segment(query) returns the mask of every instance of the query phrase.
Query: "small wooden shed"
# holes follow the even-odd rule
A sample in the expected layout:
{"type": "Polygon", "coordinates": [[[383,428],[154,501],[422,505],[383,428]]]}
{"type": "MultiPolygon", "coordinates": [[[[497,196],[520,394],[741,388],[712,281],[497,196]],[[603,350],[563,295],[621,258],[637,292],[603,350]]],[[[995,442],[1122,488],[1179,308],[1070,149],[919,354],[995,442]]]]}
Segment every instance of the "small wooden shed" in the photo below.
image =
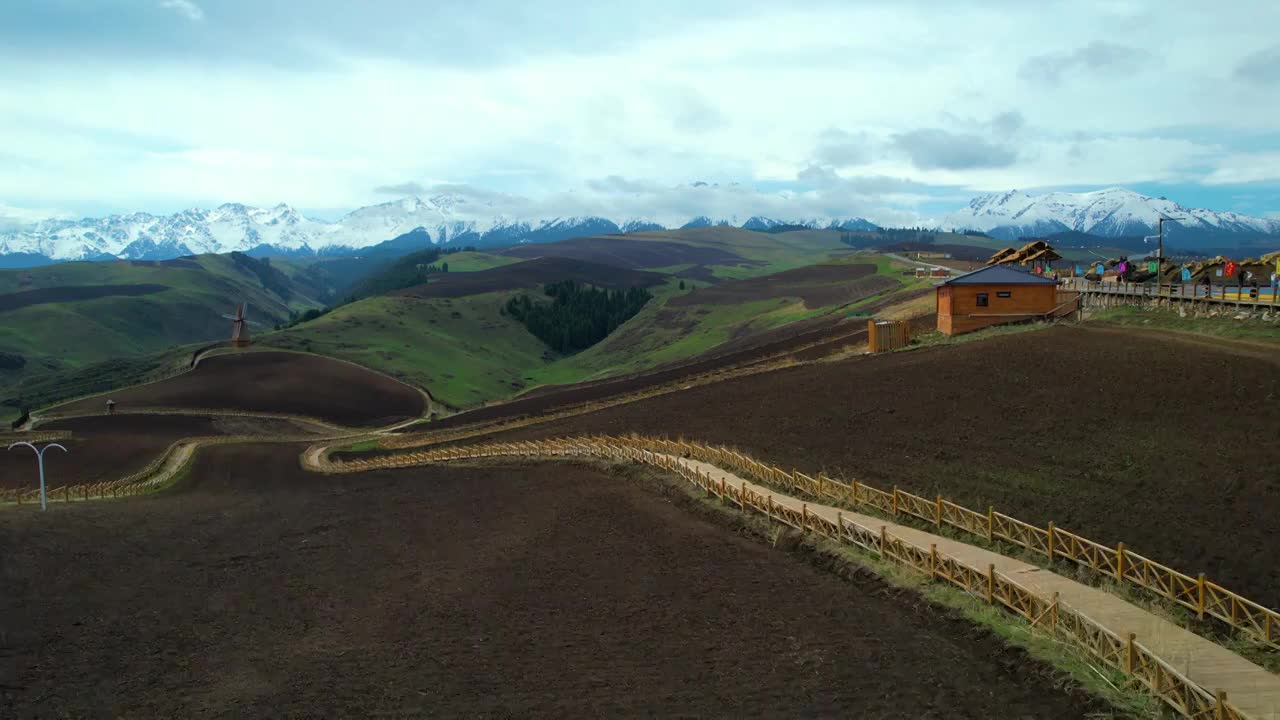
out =
{"type": "Polygon", "coordinates": [[[937,328],[946,335],[954,335],[996,325],[1029,320],[1053,312],[1058,305],[1056,280],[1007,265],[990,265],[975,271],[958,276],[937,285],[937,328]]]}

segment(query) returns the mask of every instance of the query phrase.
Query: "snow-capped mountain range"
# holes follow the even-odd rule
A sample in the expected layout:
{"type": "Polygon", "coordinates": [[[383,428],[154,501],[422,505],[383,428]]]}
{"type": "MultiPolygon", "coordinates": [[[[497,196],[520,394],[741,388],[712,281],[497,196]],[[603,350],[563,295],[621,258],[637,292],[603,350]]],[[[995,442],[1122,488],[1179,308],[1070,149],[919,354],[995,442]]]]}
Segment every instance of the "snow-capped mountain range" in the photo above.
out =
{"type": "MultiPolygon", "coordinates": [[[[54,260],[166,259],[189,254],[239,252],[297,255],[354,253],[410,233],[434,243],[476,244],[490,246],[553,241],[582,236],[667,229],[661,224],[643,219],[614,220],[598,217],[510,218],[456,195],[442,194],[427,198],[411,197],[358,209],[331,223],[305,217],[284,203],[268,209],[227,203],[212,209],[192,209],[165,216],[136,213],[81,220],[46,220],[14,229],[0,230],[0,257],[17,255],[54,260]]],[[[809,219],[805,225],[846,229],[871,229],[876,226],[860,218],[844,219],[809,219]]],[[[742,224],[750,229],[766,229],[782,222],[755,216],[742,224]]],[[[734,220],[692,219],[685,227],[736,225],[734,220]]]]}
{"type": "Polygon", "coordinates": [[[1166,234],[1171,237],[1203,235],[1250,234],[1280,234],[1280,221],[1251,217],[1235,213],[1188,208],[1166,198],[1154,198],[1121,188],[1110,188],[1092,192],[1075,193],[1059,192],[1037,195],[1017,190],[980,196],[973,199],[966,208],[948,216],[940,223],[943,228],[982,231],[999,238],[1040,237],[1067,231],[1073,231],[1108,238],[1149,235],[1156,232],[1159,217],[1173,218],[1174,222],[1165,224],[1166,234]]]}
{"type": "MultiPolygon", "coordinates": [[[[613,219],[595,216],[561,217],[510,217],[492,204],[453,194],[439,194],[427,198],[411,197],[358,209],[333,222],[310,219],[284,203],[268,209],[228,203],[212,209],[192,209],[165,216],[136,213],[81,220],[45,220],[22,226],[0,226],[0,265],[35,264],[51,261],[125,259],[165,259],[192,254],[239,251],[257,254],[319,255],[350,254],[408,235],[413,243],[448,243],[493,246],[553,241],[582,236],[667,229],[662,224],[645,218],[613,219]]],[[[1094,192],[1033,195],[1019,190],[975,197],[966,208],[937,221],[919,224],[946,229],[982,231],[1004,240],[1072,231],[1108,238],[1151,235],[1160,216],[1178,219],[1165,227],[1170,238],[1280,235],[1280,222],[1231,213],[1187,208],[1165,198],[1154,198],[1124,189],[1114,188],[1094,192]]],[[[763,231],[782,225],[851,230],[874,230],[877,226],[862,218],[825,217],[782,220],[756,216],[743,221],[700,216],[683,223],[684,228],[731,226],[763,231]]]]}

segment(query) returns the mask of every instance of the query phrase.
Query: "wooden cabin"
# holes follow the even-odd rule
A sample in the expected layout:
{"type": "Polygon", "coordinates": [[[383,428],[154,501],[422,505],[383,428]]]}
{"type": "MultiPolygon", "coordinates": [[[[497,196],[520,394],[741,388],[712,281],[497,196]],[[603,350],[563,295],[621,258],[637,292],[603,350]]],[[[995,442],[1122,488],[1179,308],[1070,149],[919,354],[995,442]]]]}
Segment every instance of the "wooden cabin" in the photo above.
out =
{"type": "Polygon", "coordinates": [[[936,295],[937,329],[947,335],[960,334],[995,325],[1026,321],[1052,312],[1058,305],[1056,280],[1006,265],[990,265],[978,270],[955,277],[938,285],[936,295]]]}

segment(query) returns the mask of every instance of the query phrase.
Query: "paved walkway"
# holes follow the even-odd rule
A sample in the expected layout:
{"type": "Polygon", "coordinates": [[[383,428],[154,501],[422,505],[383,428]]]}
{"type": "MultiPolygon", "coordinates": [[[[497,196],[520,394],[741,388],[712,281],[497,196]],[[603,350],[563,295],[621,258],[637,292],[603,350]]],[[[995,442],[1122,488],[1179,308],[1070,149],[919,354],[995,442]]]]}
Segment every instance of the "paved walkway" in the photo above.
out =
{"type": "Polygon", "coordinates": [[[1252,663],[1212,641],[1203,638],[1105,591],[1077,582],[1030,564],[952,539],[849,510],[800,500],[780,493],[772,488],[753,483],[708,463],[685,458],[676,458],[682,463],[736,487],[744,485],[755,492],[772,496],[774,502],[799,511],[803,504],[811,512],[835,523],[838,512],[853,522],[875,530],[884,525],[890,534],[924,548],[936,543],[939,552],[953,557],[972,568],[985,573],[989,565],[994,564],[997,571],[1014,579],[1025,588],[1048,600],[1057,592],[1062,601],[1084,613],[1122,638],[1133,632],[1139,642],[1209,692],[1225,691],[1229,702],[1250,717],[1259,720],[1280,720],[1280,677],[1252,663]]]}

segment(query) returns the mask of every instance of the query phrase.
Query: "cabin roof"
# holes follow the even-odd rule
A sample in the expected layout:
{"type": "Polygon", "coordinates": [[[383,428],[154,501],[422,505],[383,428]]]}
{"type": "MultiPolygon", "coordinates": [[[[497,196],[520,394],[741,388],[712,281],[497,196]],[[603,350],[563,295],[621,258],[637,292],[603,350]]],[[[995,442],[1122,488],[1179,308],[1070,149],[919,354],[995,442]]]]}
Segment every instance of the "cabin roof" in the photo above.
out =
{"type": "Polygon", "coordinates": [[[1056,280],[1033,274],[1024,270],[1006,265],[991,265],[947,280],[939,285],[1058,285],[1056,280]]]}

